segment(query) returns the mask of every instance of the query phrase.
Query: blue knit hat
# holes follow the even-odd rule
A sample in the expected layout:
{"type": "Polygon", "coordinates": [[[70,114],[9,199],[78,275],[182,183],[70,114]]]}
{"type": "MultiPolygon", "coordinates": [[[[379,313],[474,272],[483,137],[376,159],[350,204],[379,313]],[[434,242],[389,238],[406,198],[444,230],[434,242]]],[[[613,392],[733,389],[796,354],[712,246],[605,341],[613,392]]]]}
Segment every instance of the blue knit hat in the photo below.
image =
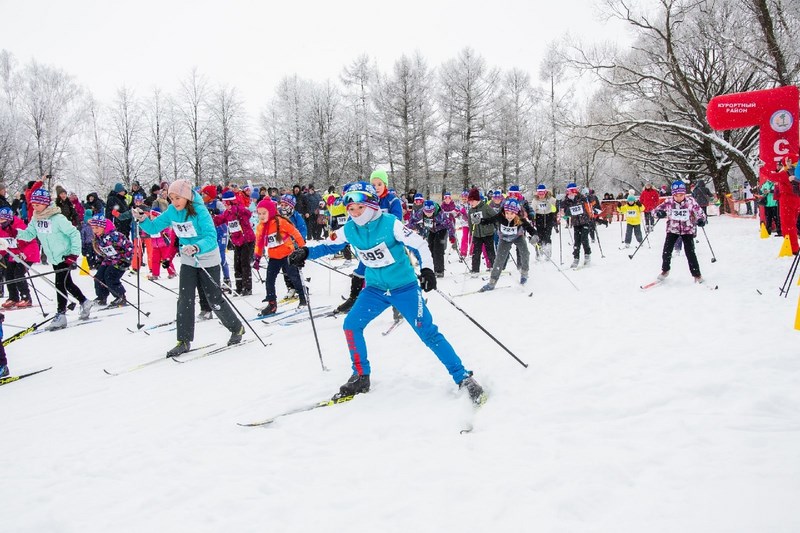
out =
{"type": "Polygon", "coordinates": [[[414,196],[414,202],[420,201],[424,201],[424,196],[420,193],[416,193],[414,196]]]}
{"type": "Polygon", "coordinates": [[[105,228],[107,219],[101,214],[98,214],[93,216],[89,219],[88,224],[93,227],[98,227],[105,228]]]}
{"type": "Polygon", "coordinates": [[[294,195],[289,194],[285,194],[280,197],[279,202],[285,203],[293,208],[296,206],[296,199],[294,195]]]}
{"type": "Polygon", "coordinates": [[[520,205],[518,200],[514,198],[507,198],[503,203],[502,207],[504,211],[518,213],[520,212],[520,205]]]}
{"type": "Polygon", "coordinates": [[[678,194],[685,194],[686,192],[686,186],[684,182],[680,180],[676,180],[678,181],[673,182],[671,187],[671,191],[673,195],[678,194]]]}
{"type": "Polygon", "coordinates": [[[30,203],[33,204],[49,205],[51,202],[51,196],[48,190],[43,188],[39,188],[34,191],[31,195],[30,203]]]}
{"type": "Polygon", "coordinates": [[[436,208],[436,204],[434,201],[430,200],[426,200],[423,205],[422,209],[424,213],[429,214],[434,212],[436,208]]]}
{"type": "Polygon", "coordinates": [[[2,207],[4,208],[0,208],[0,220],[13,220],[13,211],[8,207],[2,207]]]}
{"type": "Polygon", "coordinates": [[[229,190],[226,190],[222,193],[221,198],[224,201],[235,201],[236,199],[236,195],[232,190],[228,189],[229,190]]]}
{"type": "Polygon", "coordinates": [[[511,185],[509,188],[509,193],[519,193],[520,191],[520,189],[519,185],[511,185]]]}
{"type": "Polygon", "coordinates": [[[115,193],[119,193],[127,191],[126,190],[126,189],[122,183],[116,183],[113,189],[114,194],[115,193]]]}
{"type": "Polygon", "coordinates": [[[537,193],[540,192],[546,192],[547,190],[547,188],[545,184],[539,184],[537,187],[537,193]]]}
{"type": "Polygon", "coordinates": [[[578,187],[575,182],[571,182],[567,184],[566,188],[566,192],[573,192],[577,193],[578,191],[578,187]]]}

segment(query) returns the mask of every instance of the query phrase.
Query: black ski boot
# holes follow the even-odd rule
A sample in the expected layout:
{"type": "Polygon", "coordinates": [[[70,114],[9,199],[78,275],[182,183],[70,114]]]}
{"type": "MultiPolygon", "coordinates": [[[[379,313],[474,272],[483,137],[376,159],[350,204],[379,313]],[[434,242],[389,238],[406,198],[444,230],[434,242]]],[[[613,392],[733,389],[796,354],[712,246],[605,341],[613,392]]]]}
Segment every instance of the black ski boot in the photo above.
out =
{"type": "Polygon", "coordinates": [[[459,389],[466,388],[472,402],[479,406],[486,401],[486,396],[483,389],[472,376],[472,372],[469,372],[469,375],[462,380],[459,384],[459,389]]]}
{"type": "Polygon", "coordinates": [[[178,341],[175,347],[168,351],[166,357],[175,357],[187,352],[190,350],[190,343],[186,341],[178,341]]]}
{"type": "Polygon", "coordinates": [[[243,324],[237,331],[232,333],[228,341],[227,345],[229,346],[234,345],[240,343],[245,332],[243,324]]]}
{"type": "Polygon", "coordinates": [[[364,279],[357,276],[352,276],[351,281],[351,289],[350,296],[336,309],[336,313],[347,313],[351,309],[363,287],[364,283],[364,279]]]}
{"type": "Polygon", "coordinates": [[[259,316],[267,316],[275,314],[277,311],[277,301],[269,301],[266,307],[260,311],[259,316]]]}
{"type": "Polygon", "coordinates": [[[368,392],[370,387],[370,375],[363,375],[353,374],[344,385],[340,386],[340,391],[332,397],[333,401],[343,397],[356,395],[356,394],[368,392]]]}

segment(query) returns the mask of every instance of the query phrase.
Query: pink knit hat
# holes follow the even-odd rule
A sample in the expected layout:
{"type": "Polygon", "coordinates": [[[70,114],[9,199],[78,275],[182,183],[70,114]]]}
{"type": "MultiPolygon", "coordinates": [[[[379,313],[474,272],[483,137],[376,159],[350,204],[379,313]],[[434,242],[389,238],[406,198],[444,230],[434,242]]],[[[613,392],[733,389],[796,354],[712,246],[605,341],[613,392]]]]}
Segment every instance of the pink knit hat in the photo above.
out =
{"type": "Polygon", "coordinates": [[[257,208],[262,208],[266,209],[270,220],[277,216],[277,204],[268,197],[266,197],[257,204],[257,208]]]}
{"type": "Polygon", "coordinates": [[[179,197],[184,198],[189,200],[193,200],[193,188],[191,182],[185,179],[180,179],[175,181],[170,185],[168,190],[168,194],[174,194],[179,197]]]}

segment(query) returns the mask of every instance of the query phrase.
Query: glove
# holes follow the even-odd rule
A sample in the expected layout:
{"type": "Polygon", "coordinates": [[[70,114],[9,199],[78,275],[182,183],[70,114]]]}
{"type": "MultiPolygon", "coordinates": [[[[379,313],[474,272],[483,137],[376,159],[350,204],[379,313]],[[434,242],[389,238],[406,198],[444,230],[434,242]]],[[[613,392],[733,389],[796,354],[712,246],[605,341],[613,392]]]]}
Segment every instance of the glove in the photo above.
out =
{"type": "Polygon", "coordinates": [[[261,268],[260,267],[261,256],[254,256],[253,269],[257,271],[261,268]]]}
{"type": "Polygon", "coordinates": [[[148,218],[148,217],[147,213],[142,210],[138,208],[136,208],[132,210],[132,215],[134,219],[138,222],[141,222],[148,218]]]}
{"type": "Polygon", "coordinates": [[[289,259],[289,263],[299,268],[303,268],[305,264],[305,261],[309,255],[309,251],[307,247],[300,247],[295,250],[290,254],[289,259]]]}
{"type": "Polygon", "coordinates": [[[419,277],[420,281],[420,285],[423,291],[428,292],[432,290],[436,289],[437,283],[436,277],[434,273],[431,269],[427,268],[423,268],[419,277]]]}
{"type": "Polygon", "coordinates": [[[664,210],[656,210],[655,213],[656,217],[660,219],[666,218],[667,214],[664,210]]]}
{"type": "Polygon", "coordinates": [[[481,222],[482,218],[482,212],[476,212],[470,214],[470,219],[473,225],[474,224],[478,224],[481,222]]]}
{"type": "Polygon", "coordinates": [[[170,261],[165,259],[161,261],[161,267],[164,268],[169,268],[170,262],[170,261]]]}
{"type": "Polygon", "coordinates": [[[198,253],[199,249],[196,245],[192,244],[188,244],[181,247],[180,252],[181,250],[181,254],[191,257],[198,253]]]}
{"type": "Polygon", "coordinates": [[[538,235],[534,234],[529,237],[529,240],[530,244],[535,246],[535,245],[539,243],[539,239],[540,240],[538,235]]]}
{"type": "Polygon", "coordinates": [[[451,248],[455,251],[459,251],[458,246],[455,240],[456,239],[454,239],[450,241],[451,243],[451,248]]]}
{"type": "Polygon", "coordinates": [[[701,218],[697,220],[697,226],[702,228],[703,227],[706,225],[706,220],[705,218],[701,218]]]}
{"type": "Polygon", "coordinates": [[[116,218],[118,218],[120,214],[119,210],[117,208],[113,208],[111,212],[112,216],[116,218]]]}
{"type": "Polygon", "coordinates": [[[74,269],[78,267],[77,263],[78,257],[75,255],[68,255],[64,258],[64,262],[70,269],[74,269]]]}

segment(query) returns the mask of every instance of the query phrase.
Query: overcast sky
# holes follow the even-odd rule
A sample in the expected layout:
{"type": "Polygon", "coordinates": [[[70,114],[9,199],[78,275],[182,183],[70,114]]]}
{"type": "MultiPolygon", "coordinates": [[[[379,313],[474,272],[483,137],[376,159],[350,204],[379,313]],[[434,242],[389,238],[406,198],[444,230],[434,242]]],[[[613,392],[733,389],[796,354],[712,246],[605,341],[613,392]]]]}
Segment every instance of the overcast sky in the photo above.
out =
{"type": "Polygon", "coordinates": [[[118,87],[129,85],[144,97],[155,85],[171,92],[195,65],[211,82],[235,85],[250,112],[255,113],[264,107],[282,76],[294,74],[318,81],[337,79],[343,67],[365,52],[385,71],[402,55],[420,51],[432,67],[456,55],[464,46],[471,46],[493,66],[525,69],[536,82],[541,59],[548,44],[568,32],[588,40],[606,39],[622,43],[626,39],[624,26],[617,22],[603,23],[594,7],[595,0],[560,0],[543,4],[530,0],[400,0],[392,3],[363,0],[298,1],[208,0],[96,0],[0,0],[0,47],[13,53],[21,64],[32,59],[67,70],[102,101],[110,104],[118,87]]]}

